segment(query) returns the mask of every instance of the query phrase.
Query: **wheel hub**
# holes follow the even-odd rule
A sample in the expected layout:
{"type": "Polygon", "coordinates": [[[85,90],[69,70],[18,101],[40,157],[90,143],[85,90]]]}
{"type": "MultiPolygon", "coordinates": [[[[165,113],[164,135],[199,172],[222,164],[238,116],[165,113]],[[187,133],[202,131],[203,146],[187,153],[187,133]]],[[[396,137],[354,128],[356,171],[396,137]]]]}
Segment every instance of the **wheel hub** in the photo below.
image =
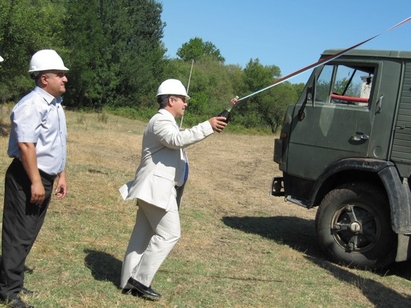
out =
{"type": "Polygon", "coordinates": [[[358,233],[361,232],[361,225],[360,223],[356,221],[357,222],[352,222],[350,226],[350,230],[354,233],[358,233]]]}
{"type": "Polygon", "coordinates": [[[335,213],[332,226],[334,238],[346,251],[350,252],[354,251],[363,253],[372,248],[378,235],[375,218],[370,212],[369,209],[362,204],[358,203],[359,204],[347,204],[339,211],[335,213]]]}

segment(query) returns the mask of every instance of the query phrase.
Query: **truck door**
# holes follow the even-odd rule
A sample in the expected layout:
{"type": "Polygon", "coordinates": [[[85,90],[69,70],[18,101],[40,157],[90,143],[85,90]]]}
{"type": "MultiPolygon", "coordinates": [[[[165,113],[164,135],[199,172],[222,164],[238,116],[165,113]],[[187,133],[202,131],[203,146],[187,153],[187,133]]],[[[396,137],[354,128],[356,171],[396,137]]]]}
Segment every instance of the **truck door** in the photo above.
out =
{"type": "Polygon", "coordinates": [[[369,157],[369,144],[368,140],[371,133],[374,114],[369,106],[373,95],[374,74],[375,68],[371,65],[366,66],[354,63],[347,64],[328,64],[316,69],[310,79],[307,87],[312,89],[312,95],[308,96],[308,100],[298,102],[294,111],[290,135],[288,156],[287,173],[311,180],[316,180],[326,166],[340,159],[350,157],[369,157]]]}

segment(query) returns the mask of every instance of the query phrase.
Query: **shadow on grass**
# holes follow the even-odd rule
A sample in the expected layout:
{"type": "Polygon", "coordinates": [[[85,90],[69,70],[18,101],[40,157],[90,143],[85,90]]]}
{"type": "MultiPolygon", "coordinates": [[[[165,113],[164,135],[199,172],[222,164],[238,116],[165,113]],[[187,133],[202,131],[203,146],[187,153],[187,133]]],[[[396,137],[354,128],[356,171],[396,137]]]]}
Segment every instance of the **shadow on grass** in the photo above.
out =
{"type": "MultiPolygon", "coordinates": [[[[86,249],[83,251],[87,254],[85,258],[85,265],[90,269],[93,276],[96,280],[107,281],[111,282],[120,290],[120,277],[122,262],[111,255],[104,252],[90,249],[86,249]]],[[[140,293],[136,290],[122,290],[122,294],[129,294],[133,296],[138,297],[150,302],[153,301],[153,302],[157,301],[140,293]]]]}
{"type": "MultiPolygon", "coordinates": [[[[325,257],[317,245],[315,230],[315,224],[314,220],[308,220],[296,217],[281,216],[273,217],[241,217],[231,216],[229,217],[223,217],[222,220],[227,226],[240,230],[247,233],[256,234],[288,246],[294,249],[305,253],[310,256],[322,259],[325,257]]],[[[394,275],[411,281],[411,260],[408,261],[395,263],[375,273],[381,276],[387,276],[394,275]]]]}
{"type": "Polygon", "coordinates": [[[271,217],[251,217],[247,216],[243,217],[231,216],[222,217],[222,221],[228,226],[251,234],[257,234],[266,238],[273,240],[278,243],[286,245],[294,249],[312,256],[321,257],[322,254],[317,245],[315,234],[315,224],[314,220],[308,220],[296,217],[283,216],[271,217]]]}
{"type": "Polygon", "coordinates": [[[351,272],[347,269],[338,266],[330,262],[316,258],[306,256],[307,259],[315,264],[331,273],[334,277],[341,281],[343,281],[359,289],[368,300],[376,307],[410,307],[411,301],[411,297],[404,295],[393,290],[372,279],[361,277],[351,272]]]}
{"type": "Polygon", "coordinates": [[[390,265],[386,268],[384,269],[384,273],[381,273],[385,276],[389,276],[393,275],[409,280],[411,280],[411,260],[407,260],[409,261],[400,262],[396,262],[390,265]]]}
{"type": "Polygon", "coordinates": [[[83,251],[87,254],[85,258],[85,265],[90,269],[93,276],[96,280],[106,281],[110,281],[117,287],[119,287],[120,281],[120,277],[122,262],[111,255],[107,253],[90,249],[86,249],[83,251]]]}
{"type": "MultiPolygon", "coordinates": [[[[314,220],[307,220],[296,217],[280,217],[223,217],[222,221],[228,226],[252,234],[256,234],[283,244],[306,254],[306,258],[315,264],[327,270],[339,280],[347,282],[361,290],[364,295],[377,307],[411,307],[411,298],[395,291],[374,280],[361,277],[345,269],[323,259],[324,256],[317,246],[315,232],[315,224],[314,220]]],[[[411,261],[392,264],[383,271],[375,273],[380,276],[395,275],[410,280],[411,278],[411,261]]]]}

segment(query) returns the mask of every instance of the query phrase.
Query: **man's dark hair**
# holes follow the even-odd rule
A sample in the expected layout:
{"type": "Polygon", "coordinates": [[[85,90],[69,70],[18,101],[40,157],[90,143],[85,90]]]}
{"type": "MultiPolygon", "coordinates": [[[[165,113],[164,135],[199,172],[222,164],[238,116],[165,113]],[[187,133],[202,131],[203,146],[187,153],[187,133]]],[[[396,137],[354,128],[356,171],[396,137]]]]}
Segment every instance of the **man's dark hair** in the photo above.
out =
{"type": "Polygon", "coordinates": [[[168,99],[169,95],[161,95],[157,96],[157,101],[159,104],[159,109],[162,109],[166,107],[168,103],[168,99]]]}

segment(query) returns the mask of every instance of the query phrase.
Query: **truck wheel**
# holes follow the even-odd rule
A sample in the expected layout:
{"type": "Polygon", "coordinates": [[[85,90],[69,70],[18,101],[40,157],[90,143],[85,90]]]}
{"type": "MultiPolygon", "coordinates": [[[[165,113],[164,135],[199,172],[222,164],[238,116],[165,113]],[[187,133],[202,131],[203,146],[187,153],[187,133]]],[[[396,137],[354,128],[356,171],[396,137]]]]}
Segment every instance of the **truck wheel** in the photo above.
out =
{"type": "Polygon", "coordinates": [[[328,258],[337,263],[341,263],[347,266],[372,269],[381,268],[393,262],[395,257],[397,242],[397,238],[391,227],[390,212],[388,201],[384,193],[376,187],[365,183],[347,183],[329,192],[322,201],[316,215],[316,231],[320,247],[324,250],[328,258]]]}

